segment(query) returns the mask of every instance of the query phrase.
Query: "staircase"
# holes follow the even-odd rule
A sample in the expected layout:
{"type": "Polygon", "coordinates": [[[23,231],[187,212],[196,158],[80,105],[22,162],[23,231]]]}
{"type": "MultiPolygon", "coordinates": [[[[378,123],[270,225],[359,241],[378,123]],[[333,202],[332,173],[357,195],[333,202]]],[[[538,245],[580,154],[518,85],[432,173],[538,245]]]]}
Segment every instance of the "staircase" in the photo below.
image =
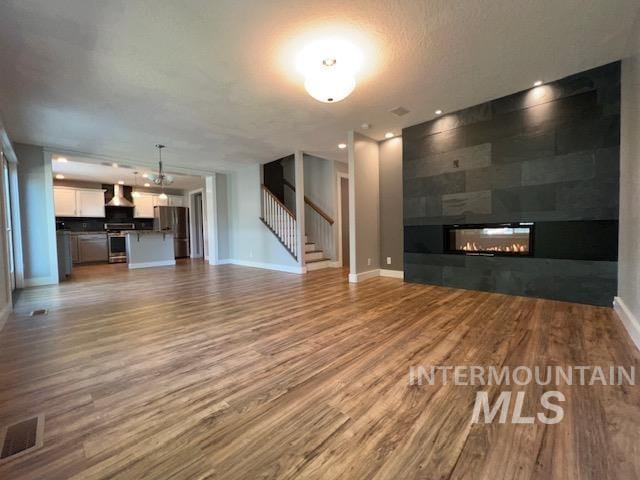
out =
{"type": "Polygon", "coordinates": [[[331,263],[331,261],[325,253],[318,245],[314,243],[309,241],[307,235],[305,235],[305,252],[304,256],[305,260],[305,265],[308,271],[317,270],[329,267],[331,263]]]}
{"type": "MultiPolygon", "coordinates": [[[[268,189],[263,184],[262,189],[262,214],[260,219],[278,239],[280,242],[295,259],[299,261],[298,250],[297,219],[294,213],[290,210],[268,189]]],[[[330,266],[331,261],[319,244],[311,241],[306,234],[304,237],[304,261],[307,271],[323,269],[330,266]]],[[[329,219],[331,226],[334,221],[329,219]]]]}

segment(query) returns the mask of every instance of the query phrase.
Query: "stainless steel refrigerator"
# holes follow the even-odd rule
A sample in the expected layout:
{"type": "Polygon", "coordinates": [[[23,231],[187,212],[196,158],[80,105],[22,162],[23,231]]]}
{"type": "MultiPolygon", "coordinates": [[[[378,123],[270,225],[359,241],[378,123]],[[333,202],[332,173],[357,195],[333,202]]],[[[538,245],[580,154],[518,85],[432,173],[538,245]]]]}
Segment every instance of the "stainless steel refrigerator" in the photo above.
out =
{"type": "Polygon", "coordinates": [[[175,258],[189,257],[190,253],[189,238],[189,209],[185,207],[156,206],[154,209],[154,230],[161,232],[171,232],[174,236],[174,248],[175,258]]]}

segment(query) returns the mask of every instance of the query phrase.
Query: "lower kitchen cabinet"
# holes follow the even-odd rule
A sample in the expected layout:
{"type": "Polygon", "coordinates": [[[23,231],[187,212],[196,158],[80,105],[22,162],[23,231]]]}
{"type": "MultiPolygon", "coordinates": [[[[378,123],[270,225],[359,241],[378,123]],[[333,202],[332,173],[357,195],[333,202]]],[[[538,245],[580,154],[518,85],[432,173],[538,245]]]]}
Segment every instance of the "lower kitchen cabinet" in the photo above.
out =
{"type": "Polygon", "coordinates": [[[96,234],[82,234],[74,236],[76,240],[75,253],[74,250],[74,243],[72,240],[72,257],[75,263],[108,262],[108,249],[107,234],[98,233],[96,234]]]}

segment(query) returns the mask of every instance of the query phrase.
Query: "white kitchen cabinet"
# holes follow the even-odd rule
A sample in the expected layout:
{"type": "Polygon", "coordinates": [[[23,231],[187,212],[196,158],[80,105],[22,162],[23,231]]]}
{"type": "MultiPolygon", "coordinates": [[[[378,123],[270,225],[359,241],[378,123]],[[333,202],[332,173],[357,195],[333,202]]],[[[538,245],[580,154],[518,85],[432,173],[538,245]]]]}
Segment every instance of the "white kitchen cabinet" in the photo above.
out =
{"type": "Polygon", "coordinates": [[[77,216],[76,203],[76,193],[75,189],[66,187],[54,187],[54,195],[55,217],[73,217],[77,216]]]}
{"type": "Polygon", "coordinates": [[[78,216],[81,217],[105,218],[105,202],[104,191],[100,190],[78,189],[76,192],[76,199],[78,216]]]}
{"type": "Polygon", "coordinates": [[[55,213],[56,217],[82,217],[105,218],[105,207],[104,190],[92,189],[83,189],[68,187],[54,186],[54,197],[55,213]]]}
{"type": "Polygon", "coordinates": [[[145,193],[139,193],[137,197],[134,198],[134,218],[154,218],[154,205],[155,199],[154,199],[157,195],[145,193]]]}

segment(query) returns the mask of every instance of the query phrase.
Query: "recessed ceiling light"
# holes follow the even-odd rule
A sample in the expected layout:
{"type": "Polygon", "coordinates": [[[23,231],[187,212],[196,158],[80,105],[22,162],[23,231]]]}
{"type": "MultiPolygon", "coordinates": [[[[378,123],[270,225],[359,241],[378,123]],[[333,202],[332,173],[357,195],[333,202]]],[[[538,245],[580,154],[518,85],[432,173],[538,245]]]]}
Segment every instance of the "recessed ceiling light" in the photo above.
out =
{"type": "Polygon", "coordinates": [[[338,143],[338,148],[340,149],[344,149],[348,146],[344,143],[340,143],[339,145],[338,143]]]}
{"type": "Polygon", "coordinates": [[[68,162],[67,158],[63,157],[57,157],[57,162],[62,163],[66,163],[68,162]]]}
{"type": "Polygon", "coordinates": [[[143,179],[144,178],[148,178],[149,175],[147,173],[143,173],[145,174],[142,174],[143,179]]]}
{"type": "Polygon", "coordinates": [[[393,138],[395,136],[392,132],[388,132],[386,133],[385,134],[385,138],[388,139],[393,138]]]}
{"type": "Polygon", "coordinates": [[[112,163],[112,167],[117,168],[118,168],[119,165],[116,163],[112,163]]]}
{"type": "Polygon", "coordinates": [[[123,180],[119,180],[118,183],[120,185],[124,185],[125,182],[123,180]]]}
{"type": "Polygon", "coordinates": [[[533,83],[534,88],[535,87],[540,86],[544,83],[540,80],[538,80],[533,83]]]}
{"type": "Polygon", "coordinates": [[[440,115],[444,112],[443,111],[439,109],[435,111],[435,112],[436,115],[440,115]]]}
{"type": "Polygon", "coordinates": [[[63,174],[56,174],[56,179],[57,179],[61,180],[65,178],[63,174]]]}
{"type": "Polygon", "coordinates": [[[150,187],[150,184],[148,183],[144,183],[144,187],[150,187]]]}

